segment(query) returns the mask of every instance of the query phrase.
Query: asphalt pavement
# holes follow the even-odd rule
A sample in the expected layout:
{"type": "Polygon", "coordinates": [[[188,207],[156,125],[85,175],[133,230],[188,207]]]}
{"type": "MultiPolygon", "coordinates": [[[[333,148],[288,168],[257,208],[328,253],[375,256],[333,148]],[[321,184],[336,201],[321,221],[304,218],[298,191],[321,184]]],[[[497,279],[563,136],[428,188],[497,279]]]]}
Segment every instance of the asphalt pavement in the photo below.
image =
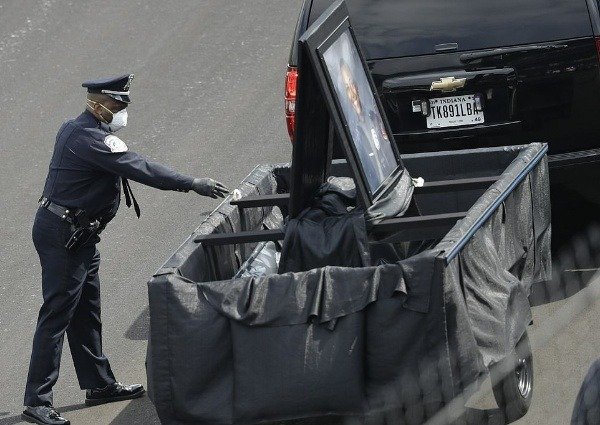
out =
{"type": "MultiPolygon", "coordinates": [[[[57,0],[3,0],[0,9],[0,425],[18,424],[32,341],[41,296],[39,263],[31,239],[31,227],[52,151],[56,131],[64,119],[78,115],[84,107],[84,90],[79,86],[85,79],[129,72],[135,73],[128,127],[118,134],[132,149],[190,175],[213,177],[233,187],[258,163],[288,162],[291,152],[283,117],[283,82],[291,37],[301,2],[297,0],[218,1],[214,0],[138,0],[97,2],[57,0]]],[[[219,202],[191,194],[160,191],[131,183],[143,211],[139,221],[124,205],[101,239],[100,249],[103,259],[101,270],[103,306],[104,349],[119,380],[129,383],[146,381],[144,365],[148,327],[147,279],[219,202]]],[[[533,406],[522,424],[567,424],[577,390],[590,364],[600,355],[597,325],[600,318],[600,308],[596,303],[550,339],[549,343],[535,350],[536,384],[533,406]]],[[[65,344],[60,378],[55,389],[55,406],[75,424],[159,424],[156,414],[148,398],[89,408],[83,405],[84,394],[79,390],[68,348],[65,344]]],[[[534,309],[535,322],[532,334],[555,316],[565,302],[561,301],[534,309]]]]}

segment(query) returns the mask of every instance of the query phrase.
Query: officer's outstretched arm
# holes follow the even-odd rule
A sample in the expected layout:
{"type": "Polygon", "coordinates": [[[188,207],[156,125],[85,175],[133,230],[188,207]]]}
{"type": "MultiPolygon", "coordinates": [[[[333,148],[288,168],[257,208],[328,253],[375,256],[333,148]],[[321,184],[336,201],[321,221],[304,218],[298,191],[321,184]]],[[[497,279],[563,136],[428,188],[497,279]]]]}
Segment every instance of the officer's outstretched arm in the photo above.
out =
{"type": "Polygon", "coordinates": [[[108,135],[103,142],[92,140],[84,145],[79,145],[80,149],[86,150],[81,156],[87,161],[104,170],[128,179],[156,188],[164,190],[188,191],[192,190],[201,195],[214,197],[223,196],[228,192],[227,188],[220,183],[210,179],[197,179],[177,172],[169,167],[150,160],[137,153],[130,151],[122,140],[113,135],[108,135]]]}

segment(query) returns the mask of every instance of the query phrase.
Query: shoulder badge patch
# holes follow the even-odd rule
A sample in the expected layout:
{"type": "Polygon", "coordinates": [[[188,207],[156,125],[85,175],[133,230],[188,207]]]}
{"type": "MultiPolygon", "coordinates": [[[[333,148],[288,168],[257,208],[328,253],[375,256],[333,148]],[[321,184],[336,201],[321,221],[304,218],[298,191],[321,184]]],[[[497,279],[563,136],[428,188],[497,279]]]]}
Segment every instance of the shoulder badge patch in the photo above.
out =
{"type": "Polygon", "coordinates": [[[128,148],[126,144],[119,138],[113,135],[109,135],[104,139],[104,143],[108,146],[112,153],[119,153],[128,151],[128,148]]]}

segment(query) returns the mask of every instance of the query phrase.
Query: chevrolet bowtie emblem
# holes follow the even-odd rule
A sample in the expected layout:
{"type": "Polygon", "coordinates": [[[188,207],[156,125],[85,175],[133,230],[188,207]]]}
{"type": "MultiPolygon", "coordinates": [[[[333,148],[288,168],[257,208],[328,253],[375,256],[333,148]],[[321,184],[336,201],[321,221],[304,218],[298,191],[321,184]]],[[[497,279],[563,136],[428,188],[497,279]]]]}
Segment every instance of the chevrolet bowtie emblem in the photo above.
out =
{"type": "Polygon", "coordinates": [[[459,88],[463,88],[466,83],[466,78],[457,79],[454,77],[443,77],[440,81],[436,81],[432,82],[431,86],[430,91],[438,90],[444,92],[450,92],[455,91],[459,88]]]}

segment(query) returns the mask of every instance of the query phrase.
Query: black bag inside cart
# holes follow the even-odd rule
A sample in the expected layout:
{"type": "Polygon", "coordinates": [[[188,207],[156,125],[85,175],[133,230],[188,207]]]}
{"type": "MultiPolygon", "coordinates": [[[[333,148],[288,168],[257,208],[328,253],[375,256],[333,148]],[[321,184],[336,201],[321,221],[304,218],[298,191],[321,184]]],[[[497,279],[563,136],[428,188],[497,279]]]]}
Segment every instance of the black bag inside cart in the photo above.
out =
{"type": "MultiPolygon", "coordinates": [[[[527,298],[532,284],[550,279],[550,221],[546,147],[540,144],[518,147],[411,155],[402,157],[408,170],[428,181],[454,176],[473,177],[495,173],[501,177],[487,190],[469,189],[441,194],[414,194],[423,214],[434,214],[442,207],[469,211],[442,240],[394,263],[360,267],[324,266],[305,271],[242,276],[257,244],[220,246],[215,253],[194,242],[196,235],[254,229],[270,229],[282,226],[284,213],[276,207],[238,210],[226,201],[210,215],[149,282],[151,328],[147,364],[149,393],[163,423],[226,424],[252,423],[329,415],[367,415],[394,410],[411,419],[411,423],[422,423],[469,386],[487,376],[489,367],[502,360],[515,346],[532,318],[527,298]]],[[[259,166],[241,184],[243,195],[285,192],[288,166],[259,166]]]]}

